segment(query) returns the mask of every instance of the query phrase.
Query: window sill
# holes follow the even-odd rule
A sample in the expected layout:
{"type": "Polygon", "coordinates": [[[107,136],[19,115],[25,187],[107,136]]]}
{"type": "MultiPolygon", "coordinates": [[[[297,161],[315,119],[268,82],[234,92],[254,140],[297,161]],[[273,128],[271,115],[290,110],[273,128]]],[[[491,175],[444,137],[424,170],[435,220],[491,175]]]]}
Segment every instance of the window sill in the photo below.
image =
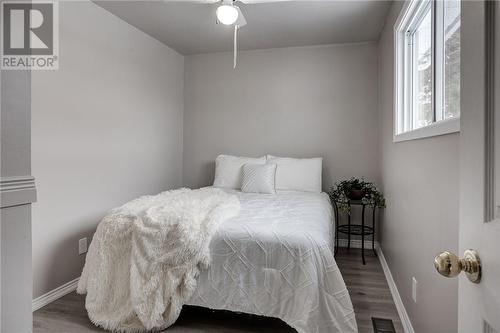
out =
{"type": "Polygon", "coordinates": [[[393,142],[399,142],[420,139],[448,134],[455,133],[460,131],[460,118],[454,118],[456,119],[443,120],[421,128],[414,130],[393,135],[393,142]]]}

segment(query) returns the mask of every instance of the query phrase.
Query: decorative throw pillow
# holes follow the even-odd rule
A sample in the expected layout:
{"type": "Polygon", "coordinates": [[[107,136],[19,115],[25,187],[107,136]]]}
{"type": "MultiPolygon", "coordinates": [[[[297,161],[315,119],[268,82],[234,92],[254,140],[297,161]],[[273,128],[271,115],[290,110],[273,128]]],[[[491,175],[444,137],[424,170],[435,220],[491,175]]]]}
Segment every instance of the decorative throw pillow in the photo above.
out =
{"type": "Polygon", "coordinates": [[[216,158],[215,165],[215,176],[213,186],[220,188],[226,188],[239,190],[241,189],[242,175],[242,166],[249,163],[254,164],[266,164],[266,157],[255,158],[247,157],[242,157],[227,155],[220,155],[216,158]]]}
{"type": "Polygon", "coordinates": [[[241,188],[242,192],[255,193],[272,194],[276,194],[275,187],[276,164],[266,164],[262,165],[254,164],[245,164],[243,167],[243,177],[242,184],[241,188]]]}
{"type": "Polygon", "coordinates": [[[322,192],[322,158],[292,158],[276,157],[271,155],[267,155],[267,163],[276,164],[276,183],[275,187],[278,192],[289,190],[312,192],[322,192]]]}

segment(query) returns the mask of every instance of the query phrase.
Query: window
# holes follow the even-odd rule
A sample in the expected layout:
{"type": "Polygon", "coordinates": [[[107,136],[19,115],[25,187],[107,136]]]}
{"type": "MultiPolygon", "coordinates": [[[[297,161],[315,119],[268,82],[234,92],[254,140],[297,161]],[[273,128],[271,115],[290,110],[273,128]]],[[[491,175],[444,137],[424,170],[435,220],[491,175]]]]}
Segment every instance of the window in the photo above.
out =
{"type": "Polygon", "coordinates": [[[395,122],[394,137],[395,141],[400,141],[450,133],[459,131],[460,103],[460,0],[437,1],[425,0],[421,1],[412,0],[404,7],[395,27],[395,122]]]}

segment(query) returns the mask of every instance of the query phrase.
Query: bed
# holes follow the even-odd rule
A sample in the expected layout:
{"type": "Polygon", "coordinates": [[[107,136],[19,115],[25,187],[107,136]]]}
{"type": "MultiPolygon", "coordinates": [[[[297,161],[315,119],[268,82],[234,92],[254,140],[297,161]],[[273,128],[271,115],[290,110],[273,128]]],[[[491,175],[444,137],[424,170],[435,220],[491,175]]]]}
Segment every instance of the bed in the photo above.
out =
{"type": "Polygon", "coordinates": [[[324,193],[313,193],[294,191],[288,191],[277,194],[266,194],[244,193],[234,190],[225,190],[238,196],[241,204],[241,209],[239,214],[220,225],[210,244],[212,259],[210,267],[199,274],[197,289],[187,304],[214,309],[220,309],[279,318],[301,333],[345,332],[357,332],[355,317],[349,294],[333,256],[334,230],[331,208],[328,196],[324,193]]]}
{"type": "Polygon", "coordinates": [[[255,158],[220,155],[216,160],[214,187],[191,190],[185,188],[166,191],[156,195],[140,197],[109,211],[99,224],[88,252],[77,291],[86,295],[86,309],[92,322],[106,329],[131,333],[163,330],[175,323],[184,304],[279,318],[301,333],[346,333],[357,332],[355,317],[349,294],[333,256],[334,230],[331,207],[328,196],[321,192],[321,158],[303,159],[283,158],[270,156],[255,158]]]}

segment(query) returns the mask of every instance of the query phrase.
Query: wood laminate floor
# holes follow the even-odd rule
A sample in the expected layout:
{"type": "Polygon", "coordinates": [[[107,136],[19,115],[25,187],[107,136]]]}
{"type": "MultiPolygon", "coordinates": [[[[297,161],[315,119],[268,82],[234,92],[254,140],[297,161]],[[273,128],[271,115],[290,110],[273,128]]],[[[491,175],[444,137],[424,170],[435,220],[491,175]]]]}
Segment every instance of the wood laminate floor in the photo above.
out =
{"type": "MultiPolygon", "coordinates": [[[[383,272],[378,259],[369,250],[366,259],[366,266],[362,265],[359,250],[352,249],[348,251],[341,248],[336,259],[350,293],[354,307],[360,333],[373,332],[371,317],[378,317],[392,319],[397,333],[403,333],[402,326],[383,272]]],[[[267,333],[276,332],[274,333],[296,332],[280,320],[223,311],[215,311],[193,307],[185,307],[179,319],[174,326],[170,327],[166,332],[171,333],[195,333],[208,332],[231,333],[248,333],[252,332],[267,333]]],[[[42,308],[34,313],[33,333],[73,333],[106,332],[92,325],[87,316],[84,306],[84,297],[75,293],[72,293],[42,308]]]]}

